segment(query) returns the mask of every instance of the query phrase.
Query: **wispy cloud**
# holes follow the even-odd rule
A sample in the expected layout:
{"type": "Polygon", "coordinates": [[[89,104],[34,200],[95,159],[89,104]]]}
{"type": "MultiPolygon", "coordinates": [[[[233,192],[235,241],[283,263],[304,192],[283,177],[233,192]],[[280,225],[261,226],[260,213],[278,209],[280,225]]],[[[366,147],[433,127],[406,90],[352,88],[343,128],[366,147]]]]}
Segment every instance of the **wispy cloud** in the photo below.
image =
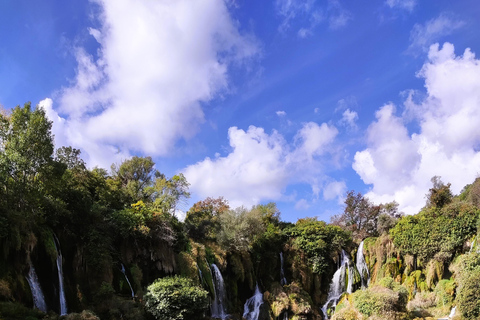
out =
{"type": "Polygon", "coordinates": [[[256,41],[252,36],[240,34],[237,23],[231,17],[225,2],[221,0],[191,1],[190,0],[141,2],[130,0],[105,0],[96,2],[101,8],[101,13],[97,18],[100,25],[99,29],[90,29],[90,33],[99,43],[98,59],[80,47],[76,49],[77,69],[71,86],[61,89],[53,101],[52,118],[62,115],[62,123],[55,123],[56,130],[63,130],[68,143],[82,148],[90,164],[108,165],[115,155],[124,157],[133,152],[147,153],[153,155],[163,155],[172,150],[178,140],[192,138],[205,118],[200,102],[208,101],[229,89],[228,72],[232,64],[240,65],[257,56],[259,51],[256,41]]]}
{"type": "Polygon", "coordinates": [[[399,9],[411,12],[413,11],[417,4],[417,0],[386,0],[385,3],[387,6],[393,9],[399,9]]]}
{"type": "Polygon", "coordinates": [[[457,19],[445,13],[442,13],[436,18],[430,20],[423,24],[415,24],[410,34],[410,45],[407,52],[412,54],[416,54],[419,52],[427,52],[430,45],[439,40],[443,37],[452,33],[466,24],[462,21],[457,19]]]}
{"type": "Polygon", "coordinates": [[[317,0],[276,0],[275,4],[276,12],[282,19],[282,21],[278,28],[280,32],[284,33],[291,28],[295,29],[297,34],[301,38],[306,38],[313,35],[316,29],[322,22],[326,21],[330,29],[335,30],[346,26],[352,18],[352,14],[342,6],[342,4],[337,0],[329,0],[327,5],[321,5],[317,0]]]}

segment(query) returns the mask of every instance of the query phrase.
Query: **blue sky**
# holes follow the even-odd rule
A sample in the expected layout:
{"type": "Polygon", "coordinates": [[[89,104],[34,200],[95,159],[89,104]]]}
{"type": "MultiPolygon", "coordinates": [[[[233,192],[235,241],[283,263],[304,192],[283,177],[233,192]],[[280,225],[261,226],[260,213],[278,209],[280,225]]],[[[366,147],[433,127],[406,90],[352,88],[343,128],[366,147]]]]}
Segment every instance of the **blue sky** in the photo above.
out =
{"type": "Polygon", "coordinates": [[[480,52],[480,6],[476,0],[455,1],[385,0],[378,1],[306,0],[247,1],[237,0],[188,0],[168,1],[98,0],[46,1],[7,0],[0,3],[0,103],[6,110],[27,101],[43,106],[52,121],[56,146],[69,145],[80,149],[89,166],[109,167],[133,155],[152,155],[159,170],[169,176],[182,172],[191,184],[192,203],[208,196],[224,196],[233,207],[276,201],[284,220],[292,221],[309,215],[328,221],[331,215],[341,212],[344,193],[352,189],[364,193],[375,203],[396,200],[405,213],[415,213],[423,206],[432,176],[439,175],[457,193],[480,173],[480,64],[474,53],[480,52]]]}

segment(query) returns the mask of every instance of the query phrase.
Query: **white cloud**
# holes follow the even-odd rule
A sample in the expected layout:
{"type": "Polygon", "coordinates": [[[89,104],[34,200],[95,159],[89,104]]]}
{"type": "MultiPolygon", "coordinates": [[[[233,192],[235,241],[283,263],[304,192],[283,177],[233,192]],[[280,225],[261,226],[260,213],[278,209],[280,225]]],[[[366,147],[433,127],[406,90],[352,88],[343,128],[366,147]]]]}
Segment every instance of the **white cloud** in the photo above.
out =
{"type": "Polygon", "coordinates": [[[313,35],[315,30],[322,22],[327,21],[330,29],[334,30],[346,26],[352,18],[352,14],[344,8],[338,0],[329,0],[327,5],[322,7],[321,2],[316,0],[276,0],[275,4],[276,12],[283,19],[278,29],[282,33],[293,27],[298,28],[297,35],[301,38],[306,38],[313,35]]]}
{"type": "Polygon", "coordinates": [[[338,0],[329,0],[329,5],[328,9],[329,15],[329,28],[333,30],[339,29],[346,26],[351,19],[352,21],[352,15],[349,11],[345,10],[338,0]]]}
{"type": "Polygon", "coordinates": [[[293,207],[297,210],[308,210],[310,207],[310,205],[306,199],[300,199],[295,203],[295,207],[293,207]]]}
{"type": "Polygon", "coordinates": [[[357,128],[356,121],[358,120],[358,116],[357,112],[348,109],[343,112],[341,121],[339,122],[343,125],[351,129],[355,129],[357,128]]]}
{"type": "Polygon", "coordinates": [[[336,198],[340,204],[341,202],[342,204],[344,197],[345,193],[347,189],[347,187],[344,181],[335,181],[328,183],[325,187],[323,191],[323,196],[325,200],[331,200],[336,198]]]}
{"type": "Polygon", "coordinates": [[[400,203],[400,209],[407,213],[416,213],[425,203],[424,197],[431,185],[430,178],[436,175],[441,176],[444,182],[451,182],[453,193],[458,193],[467,184],[472,182],[479,173],[480,163],[480,132],[477,127],[480,122],[480,62],[468,48],[462,56],[455,56],[453,44],[445,43],[442,49],[438,44],[431,46],[427,61],[417,75],[425,79],[426,95],[422,101],[415,105],[409,95],[409,108],[416,108],[415,117],[420,129],[417,133],[409,134],[402,118],[395,116],[395,107],[389,103],[377,112],[377,120],[371,124],[367,132],[367,149],[356,153],[353,167],[365,183],[372,184],[372,190],[366,195],[373,201],[382,202],[395,200],[400,203]]]}
{"type": "Polygon", "coordinates": [[[277,116],[282,117],[286,116],[286,112],[284,111],[278,111],[276,112],[277,116]]]}
{"type": "Polygon", "coordinates": [[[385,4],[391,8],[397,8],[411,12],[413,11],[417,3],[417,1],[415,0],[386,0],[385,4]]]}
{"type": "Polygon", "coordinates": [[[241,64],[257,55],[258,49],[254,38],[239,34],[237,22],[232,20],[225,2],[221,0],[205,0],[153,1],[141,2],[130,0],[104,0],[96,2],[101,6],[102,12],[98,18],[101,25],[98,29],[89,29],[90,34],[100,43],[97,59],[80,47],[76,51],[78,66],[72,85],[61,90],[58,99],[58,112],[63,118],[64,133],[69,143],[85,151],[89,163],[105,165],[106,158],[119,154],[126,157],[131,152],[140,152],[155,155],[165,155],[179,139],[188,139],[195,135],[204,118],[201,102],[208,101],[228,89],[228,71],[231,64],[241,64]]]}
{"type": "Polygon", "coordinates": [[[286,198],[284,193],[286,186],[292,183],[309,183],[314,194],[318,194],[321,181],[323,179],[320,162],[327,157],[320,157],[329,151],[329,146],[334,140],[338,132],[336,128],[325,124],[320,125],[310,122],[305,124],[297,133],[292,144],[287,143],[281,134],[275,131],[268,135],[262,128],[250,126],[246,132],[235,127],[230,128],[228,134],[232,150],[226,157],[207,158],[182,170],[191,185],[191,190],[201,197],[214,197],[223,196],[234,206],[244,205],[248,206],[256,204],[263,200],[278,200],[286,198]]]}
{"type": "Polygon", "coordinates": [[[419,24],[415,24],[410,34],[410,45],[408,49],[408,52],[416,54],[419,51],[427,51],[430,45],[437,41],[442,37],[448,35],[452,33],[457,29],[461,28],[465,24],[463,21],[457,20],[450,16],[442,12],[437,18],[429,20],[423,25],[419,24]]]}

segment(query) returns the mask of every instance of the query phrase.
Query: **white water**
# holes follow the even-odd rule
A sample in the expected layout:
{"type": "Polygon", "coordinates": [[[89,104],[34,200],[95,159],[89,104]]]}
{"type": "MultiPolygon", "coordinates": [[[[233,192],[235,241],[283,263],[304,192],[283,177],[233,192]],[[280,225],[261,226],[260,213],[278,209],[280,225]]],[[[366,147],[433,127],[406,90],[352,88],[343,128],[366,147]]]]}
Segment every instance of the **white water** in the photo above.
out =
{"type": "Polygon", "coordinates": [[[66,315],[67,313],[67,307],[64,289],[63,267],[62,263],[63,263],[61,252],[59,247],[60,245],[59,241],[55,234],[54,233],[55,242],[54,240],[56,251],[57,249],[57,257],[56,261],[58,274],[59,282],[59,289],[60,311],[60,315],[66,315]],[[57,243],[58,241],[58,245],[57,247],[57,243]]]}
{"type": "Polygon", "coordinates": [[[281,264],[280,273],[280,283],[282,286],[287,284],[287,281],[284,274],[284,265],[283,254],[284,253],[280,252],[280,260],[281,264]]]}
{"type": "Polygon", "coordinates": [[[260,312],[260,307],[263,303],[263,295],[259,289],[258,285],[257,283],[254,295],[245,302],[244,309],[243,317],[247,320],[258,320],[258,319],[260,312]]]}
{"type": "Polygon", "coordinates": [[[336,307],[336,305],[341,296],[345,291],[352,294],[353,274],[354,270],[350,266],[350,260],[346,254],[344,250],[342,250],[342,254],[339,266],[334,275],[332,281],[330,285],[327,301],[321,309],[324,315],[325,319],[328,319],[327,310],[329,306],[336,307]],[[347,270],[348,268],[348,285],[345,289],[345,283],[347,270]]]}
{"type": "Polygon", "coordinates": [[[32,264],[30,262],[30,268],[29,272],[27,276],[27,282],[28,282],[31,289],[33,302],[34,303],[34,307],[44,312],[47,312],[47,309],[43,293],[36,273],[34,268],[32,264]]]}
{"type": "Polygon", "coordinates": [[[364,242],[362,241],[359,246],[357,251],[356,258],[356,265],[357,269],[360,274],[361,278],[361,283],[362,289],[368,287],[370,280],[369,271],[364,257],[363,250],[364,242]]]}
{"type": "Polygon", "coordinates": [[[456,307],[453,307],[451,310],[451,311],[448,318],[449,319],[453,318],[453,315],[454,317],[456,311],[456,307]]]}
{"type": "Polygon", "coordinates": [[[133,299],[135,296],[134,291],[128,278],[126,274],[125,268],[122,262],[121,266],[121,270],[124,275],[127,282],[131,290],[131,295],[133,299]]]}
{"type": "Polygon", "coordinates": [[[228,314],[226,313],[225,306],[226,296],[223,278],[220,271],[216,265],[212,263],[211,267],[213,271],[212,276],[214,287],[214,293],[215,297],[211,307],[211,317],[224,320],[228,318],[228,314]]]}

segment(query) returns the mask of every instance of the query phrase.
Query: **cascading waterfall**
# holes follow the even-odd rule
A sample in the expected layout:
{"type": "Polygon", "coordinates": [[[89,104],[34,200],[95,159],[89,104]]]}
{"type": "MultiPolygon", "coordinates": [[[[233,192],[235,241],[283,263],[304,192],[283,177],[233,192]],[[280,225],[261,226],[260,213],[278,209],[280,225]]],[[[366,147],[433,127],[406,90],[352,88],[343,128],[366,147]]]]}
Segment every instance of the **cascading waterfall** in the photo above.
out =
{"type": "Polygon", "coordinates": [[[281,252],[279,253],[280,257],[281,266],[280,271],[280,282],[282,286],[287,284],[287,281],[284,274],[284,264],[283,253],[281,252]]]}
{"type": "Polygon", "coordinates": [[[258,320],[258,319],[260,312],[260,307],[263,303],[263,295],[260,290],[258,284],[256,286],[254,295],[245,302],[244,309],[243,317],[247,320],[258,320]]]}
{"type": "Polygon", "coordinates": [[[64,289],[63,267],[63,260],[60,249],[60,244],[58,239],[54,233],[54,240],[55,246],[57,253],[57,260],[56,258],[57,269],[59,281],[59,289],[60,311],[60,315],[66,315],[67,313],[67,307],[64,289]],[[58,246],[57,244],[58,241],[58,246]]]}
{"type": "Polygon", "coordinates": [[[361,278],[361,285],[362,289],[368,287],[370,280],[369,272],[368,267],[365,260],[363,252],[364,242],[362,241],[359,246],[357,251],[356,258],[356,266],[361,278]]]}
{"type": "Polygon", "coordinates": [[[456,306],[452,308],[450,313],[448,319],[452,319],[454,316],[456,312],[456,306]]]}
{"type": "Polygon", "coordinates": [[[125,268],[122,262],[121,265],[121,271],[124,275],[127,282],[131,290],[131,295],[133,299],[135,296],[134,291],[128,278],[126,272],[125,268]]]}
{"type": "Polygon", "coordinates": [[[34,303],[34,307],[40,310],[40,311],[47,312],[47,309],[45,299],[36,273],[34,268],[32,264],[30,262],[30,269],[28,274],[26,278],[29,285],[31,289],[33,302],[34,303]]]}
{"type": "Polygon", "coordinates": [[[228,314],[226,312],[224,304],[226,300],[226,295],[223,278],[220,271],[216,265],[212,263],[211,267],[212,271],[213,269],[212,276],[214,287],[214,293],[215,297],[211,307],[211,317],[224,320],[228,318],[228,314]]]}
{"type": "Polygon", "coordinates": [[[354,270],[350,266],[350,260],[344,250],[342,250],[342,253],[339,266],[334,275],[332,281],[330,285],[327,301],[321,309],[324,315],[325,319],[328,319],[327,311],[330,306],[335,307],[342,294],[345,292],[352,293],[353,274],[354,270]],[[345,282],[347,274],[348,269],[348,284],[346,289],[345,287],[345,282]]]}

